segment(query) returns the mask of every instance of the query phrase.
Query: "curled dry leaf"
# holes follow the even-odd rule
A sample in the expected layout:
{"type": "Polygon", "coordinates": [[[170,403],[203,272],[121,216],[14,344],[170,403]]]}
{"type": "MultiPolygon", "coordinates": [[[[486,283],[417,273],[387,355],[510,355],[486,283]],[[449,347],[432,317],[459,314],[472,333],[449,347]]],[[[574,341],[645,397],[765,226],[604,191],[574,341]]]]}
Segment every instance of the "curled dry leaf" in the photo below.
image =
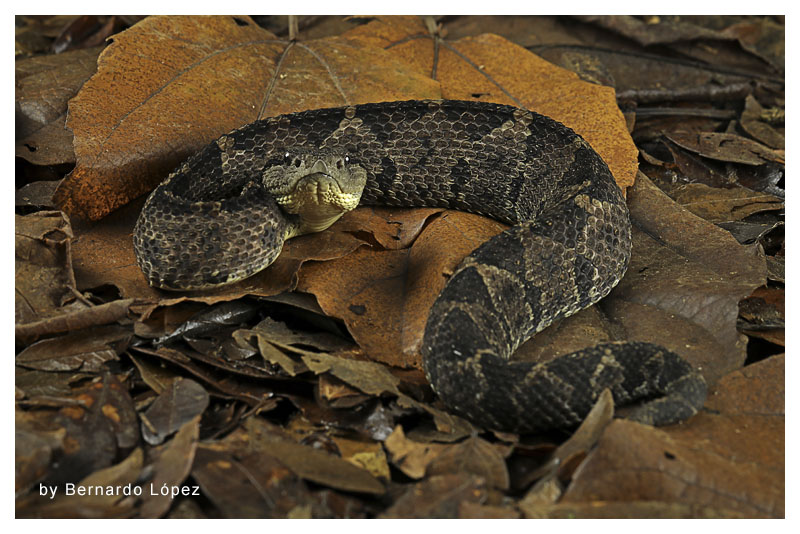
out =
{"type": "Polygon", "coordinates": [[[69,219],[60,212],[45,211],[25,216],[15,216],[15,324],[28,323],[59,314],[59,310],[67,298],[71,293],[68,288],[76,286],[71,263],[71,252],[70,245],[73,234],[69,219]]]}
{"type": "Polygon", "coordinates": [[[753,95],[748,95],[745,100],[745,108],[741,116],[741,127],[752,137],[771,148],[778,150],[785,150],[785,139],[784,134],[774,128],[766,122],[762,120],[762,116],[764,109],[753,95]]]}
{"type": "Polygon", "coordinates": [[[15,336],[17,340],[28,343],[46,335],[70,332],[96,326],[110,324],[126,318],[134,299],[121,299],[90,307],[66,310],[62,309],[64,314],[28,323],[15,325],[15,336]]]}
{"type": "Polygon", "coordinates": [[[118,326],[108,326],[91,329],[81,330],[59,337],[46,339],[30,345],[15,357],[16,364],[27,368],[54,371],[72,371],[99,372],[104,369],[104,363],[110,361],[118,361],[118,352],[113,345],[122,345],[121,350],[132,336],[130,329],[118,326]]]}
{"type": "Polygon", "coordinates": [[[768,162],[784,163],[784,155],[773,150],[757,142],[732,133],[712,132],[689,133],[673,132],[666,135],[667,137],[681,147],[709,158],[724,161],[752,165],[761,165],[768,162]]]}
{"type": "Polygon", "coordinates": [[[557,475],[562,479],[568,479],[571,475],[570,468],[574,468],[574,460],[587,453],[595,446],[603,431],[613,419],[614,413],[614,402],[610,391],[606,388],[600,396],[590,412],[570,438],[556,448],[545,463],[539,468],[533,471],[526,476],[524,481],[516,482],[521,486],[525,486],[529,480],[540,479],[534,487],[527,494],[523,501],[542,503],[542,494],[548,494],[553,496],[553,503],[561,494],[560,485],[552,483],[557,475]]]}
{"type": "Polygon", "coordinates": [[[680,204],[693,213],[709,221],[717,223],[741,220],[751,215],[765,211],[781,210],[784,206],[783,200],[767,193],[754,191],[742,187],[727,189],[716,188],[701,184],[687,184],[673,189],[671,196],[680,204]]]}
{"type": "Polygon", "coordinates": [[[444,451],[447,445],[434,443],[424,443],[411,440],[405,437],[402,426],[398,425],[385,441],[384,446],[391,457],[392,464],[408,476],[414,479],[420,479],[425,476],[428,465],[440,454],[444,451]]]}

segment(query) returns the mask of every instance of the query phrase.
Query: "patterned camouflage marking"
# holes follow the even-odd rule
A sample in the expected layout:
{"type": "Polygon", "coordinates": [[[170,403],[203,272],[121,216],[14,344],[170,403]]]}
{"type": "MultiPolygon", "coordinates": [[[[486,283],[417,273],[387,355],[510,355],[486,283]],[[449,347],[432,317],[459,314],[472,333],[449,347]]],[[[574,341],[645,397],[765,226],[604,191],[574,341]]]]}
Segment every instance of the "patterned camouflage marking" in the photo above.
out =
{"type": "MultiPolygon", "coordinates": [[[[433,306],[423,337],[423,365],[432,387],[451,410],[486,428],[522,432],[577,426],[604,388],[611,388],[617,404],[641,402],[629,417],[650,424],[669,424],[689,417],[702,406],[707,391],[702,376],[676,354],[647,343],[606,343],[540,364],[508,361],[518,346],[537,332],[605,297],[624,275],[630,257],[631,231],[626,205],[605,163],[580,136],[560,123],[528,111],[490,103],[451,101],[410,101],[360,105],[290,114],[253,123],[220,138],[178,168],[148,199],[137,224],[133,240],[138,261],[151,285],[169,289],[211,287],[245,278],[268,266],[278,256],[285,238],[321,225],[302,221],[308,214],[284,214],[275,202],[276,197],[292,210],[294,186],[325,159],[325,176],[333,175],[341,212],[353,205],[353,187],[364,182],[360,205],[444,207],[486,215],[514,226],[475,249],[457,268],[433,306]]],[[[334,210],[318,218],[327,220],[337,215],[334,210]]]]}

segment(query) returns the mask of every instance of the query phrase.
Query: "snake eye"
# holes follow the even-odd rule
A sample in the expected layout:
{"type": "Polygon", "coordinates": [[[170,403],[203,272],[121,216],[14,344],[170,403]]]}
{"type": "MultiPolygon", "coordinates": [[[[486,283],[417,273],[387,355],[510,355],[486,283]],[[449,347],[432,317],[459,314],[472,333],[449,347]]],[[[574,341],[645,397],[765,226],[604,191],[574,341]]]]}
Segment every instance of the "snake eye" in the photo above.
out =
{"type": "Polygon", "coordinates": [[[349,156],[345,155],[344,159],[345,163],[348,163],[350,160],[349,156]]]}
{"type": "Polygon", "coordinates": [[[289,164],[291,159],[291,154],[287,151],[284,155],[284,162],[285,164],[289,164]]]}

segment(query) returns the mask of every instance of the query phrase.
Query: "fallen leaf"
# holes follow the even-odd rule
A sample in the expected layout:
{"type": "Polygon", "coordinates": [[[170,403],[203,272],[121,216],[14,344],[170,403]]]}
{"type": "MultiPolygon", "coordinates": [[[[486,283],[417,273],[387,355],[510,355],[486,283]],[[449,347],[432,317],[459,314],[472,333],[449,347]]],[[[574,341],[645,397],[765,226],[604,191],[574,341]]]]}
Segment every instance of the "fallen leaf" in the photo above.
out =
{"type": "Polygon", "coordinates": [[[146,442],[152,445],[160,445],[166,437],[177,431],[189,421],[201,415],[207,407],[209,402],[208,393],[194,380],[179,378],[172,382],[168,388],[164,390],[145,412],[140,415],[142,423],[142,435],[146,442]]]}
{"type": "Polygon", "coordinates": [[[709,394],[708,409],[683,424],[657,429],[617,419],[606,429],[595,450],[590,453],[564,494],[561,504],[595,501],[660,501],[732,511],[747,517],[784,517],[784,390],[776,384],[783,384],[783,357],[773,357],[730,374],[719,381],[709,394]]]}
{"type": "Polygon", "coordinates": [[[116,326],[109,326],[82,330],[59,337],[43,340],[28,346],[16,356],[15,363],[24,367],[52,371],[72,371],[99,372],[104,369],[106,362],[119,360],[118,355],[120,351],[114,349],[112,345],[117,344],[122,345],[122,351],[132,335],[128,328],[116,326]]]}
{"type": "Polygon", "coordinates": [[[419,349],[428,315],[434,301],[445,284],[447,277],[467,254],[489,238],[506,228],[503,224],[463,212],[447,211],[428,224],[409,249],[383,251],[361,248],[337,260],[304,264],[299,274],[298,290],[314,294],[323,310],[329,315],[343,319],[356,342],[375,360],[399,367],[420,366],[419,349]]]}
{"type": "MultiPolygon", "coordinates": [[[[255,418],[249,418],[242,427],[247,433],[246,451],[272,456],[278,460],[298,476],[316,483],[341,490],[376,495],[381,495],[386,491],[382,483],[372,476],[369,472],[327,452],[297,443],[273,429],[272,425],[255,418]]],[[[226,441],[231,442],[244,437],[231,435],[226,441]]]]}
{"type": "Polygon", "coordinates": [[[43,181],[30,182],[15,191],[15,207],[19,214],[24,208],[33,211],[54,210],[54,204],[52,197],[59,181],[43,181]]]}
{"type": "Polygon", "coordinates": [[[629,339],[656,343],[678,353],[700,369],[708,382],[712,384],[723,375],[742,366],[746,357],[744,340],[736,328],[739,301],[765,282],[766,268],[763,256],[757,247],[739,245],[728,232],[691,214],[673,202],[641,174],[629,196],[629,207],[633,224],[633,252],[626,276],[601,305],[626,331],[629,339]]]}
{"type": "Polygon", "coordinates": [[[742,113],[740,122],[742,129],[754,138],[769,147],[774,149],[781,150],[785,149],[785,138],[783,134],[761,119],[764,109],[753,95],[748,95],[745,99],[745,107],[742,113]]]}
{"type": "Polygon", "coordinates": [[[129,308],[133,302],[133,299],[121,299],[94,306],[82,308],[60,309],[61,315],[47,318],[23,324],[15,324],[15,338],[20,342],[30,343],[39,338],[48,335],[75,331],[97,326],[111,324],[127,317],[129,308]]]}
{"type": "Polygon", "coordinates": [[[295,507],[310,500],[311,495],[303,482],[278,460],[268,455],[249,454],[239,459],[225,451],[215,450],[202,445],[198,448],[192,470],[192,477],[199,483],[203,495],[210,499],[226,518],[234,519],[249,518],[286,518],[295,507]]]}
{"type": "Polygon", "coordinates": [[[703,184],[687,184],[674,189],[670,196],[687,209],[698,216],[715,223],[737,221],[759,212],[781,210],[785,207],[783,200],[772,195],[747,189],[742,187],[726,189],[709,187],[703,184]]]}
{"type": "MultiPolygon", "coordinates": [[[[161,348],[155,351],[140,347],[135,350],[141,353],[150,355],[172,364],[186,371],[195,378],[209,386],[213,394],[226,398],[233,398],[243,401],[249,405],[258,407],[262,411],[267,411],[277,406],[277,400],[275,396],[276,384],[266,381],[239,380],[230,372],[238,369],[231,364],[225,365],[223,369],[218,369],[198,362],[181,352],[173,349],[161,348]]],[[[267,373],[262,370],[262,375],[267,373]]]]}
{"type": "Polygon", "coordinates": [[[76,286],[72,269],[70,243],[73,235],[69,220],[62,212],[46,211],[26,216],[15,216],[15,324],[29,323],[59,314],[59,310],[67,298],[72,295],[68,288],[76,286]]]}
{"type": "Polygon", "coordinates": [[[96,70],[96,62],[102,48],[96,47],[82,50],[70,51],[62,54],[36,56],[15,62],[15,119],[16,155],[36,165],[53,165],[75,162],[72,146],[72,133],[65,128],[65,124],[68,100],[73,97],[96,70]]]}
{"type": "Polygon", "coordinates": [[[427,473],[430,477],[447,474],[470,473],[483,478],[488,486],[506,491],[509,487],[509,475],[506,467],[504,455],[500,452],[496,446],[477,436],[471,436],[460,443],[448,445],[433,460],[428,466],[427,473]]]}
{"type": "Polygon", "coordinates": [[[549,502],[554,502],[561,496],[562,488],[553,482],[557,476],[563,480],[568,480],[574,471],[576,460],[582,458],[595,446],[603,431],[613,419],[614,413],[613,397],[610,390],[605,389],[601,394],[589,413],[575,432],[564,442],[555,449],[544,464],[526,475],[524,479],[517,481],[517,485],[524,487],[528,485],[530,480],[540,479],[528,492],[521,502],[529,505],[533,503],[542,504],[542,493],[552,495],[553,499],[549,502]]]}
{"type": "Polygon", "coordinates": [[[723,161],[754,165],[760,165],[770,161],[784,164],[784,156],[769,148],[755,141],[730,133],[712,132],[690,133],[673,132],[666,135],[669,139],[681,147],[709,158],[723,161]]]}
{"type": "Polygon", "coordinates": [[[378,517],[386,519],[409,519],[414,518],[437,519],[452,519],[457,518],[460,510],[461,503],[468,502],[483,504],[486,498],[487,491],[483,479],[471,474],[460,473],[434,476],[426,479],[411,486],[388,508],[378,517]]]}
{"type": "Polygon", "coordinates": [[[359,440],[349,439],[339,436],[333,436],[332,438],[336,445],[342,458],[348,461],[355,466],[365,470],[377,479],[387,481],[391,480],[391,475],[385,452],[379,442],[368,440],[359,440]]]}
{"type": "Polygon", "coordinates": [[[284,41],[256,25],[249,17],[214,16],[210,17],[151,16],[116,36],[98,59],[98,70],[70,103],[67,126],[73,131],[77,165],[56,191],[55,200],[64,211],[95,221],[155,187],[179,162],[221,134],[258,119],[294,111],[368,102],[378,98],[393,100],[439,96],[435,82],[410,72],[380,49],[357,46],[339,37],[301,42],[284,41]],[[155,65],[150,58],[161,58],[155,65]]]}
{"type": "Polygon", "coordinates": [[[443,444],[431,443],[423,443],[407,439],[404,434],[402,427],[398,425],[391,434],[384,442],[384,446],[390,455],[392,464],[409,477],[415,479],[420,479],[424,477],[428,466],[447,446],[443,444]]]}
{"type": "Polygon", "coordinates": [[[153,473],[146,490],[142,491],[143,497],[141,506],[139,510],[139,516],[143,518],[157,518],[163,516],[168,510],[174,501],[171,494],[172,488],[180,488],[189,474],[195,458],[199,437],[199,429],[200,415],[185,423],[171,440],[154,451],[155,459],[152,464],[153,473]],[[162,493],[163,487],[170,491],[166,494],[162,493]]]}

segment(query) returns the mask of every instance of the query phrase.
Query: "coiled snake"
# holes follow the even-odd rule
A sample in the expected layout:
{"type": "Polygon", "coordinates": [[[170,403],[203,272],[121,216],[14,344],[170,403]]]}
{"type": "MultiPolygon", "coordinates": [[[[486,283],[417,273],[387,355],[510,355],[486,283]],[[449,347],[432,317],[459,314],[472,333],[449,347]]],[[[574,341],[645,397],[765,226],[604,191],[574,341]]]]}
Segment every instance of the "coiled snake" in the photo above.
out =
{"type": "Polygon", "coordinates": [[[355,205],[434,206],[479,213],[513,225],[472,252],[456,269],[432,307],[422,340],[423,367],[434,390],[449,409],[486,428],[522,432],[579,425],[603,389],[610,388],[617,404],[638,403],[629,418],[651,424],[667,424],[690,417],[702,406],[707,390],[702,376],[676,354],[648,343],[606,343],[538,364],[508,360],[519,345],[548,325],[604,298],[623,276],[630,256],[631,230],[626,204],[606,165],[582,138],[562,124],[533,112],[491,103],[456,101],[412,101],[357,105],[284,115],[252,123],[222,137],[182,164],[148,198],[133,233],[137,260],[151,286],[175,290],[211,287],[243,279],[265,268],[278,256],[285,238],[325,228],[355,205]]]}

